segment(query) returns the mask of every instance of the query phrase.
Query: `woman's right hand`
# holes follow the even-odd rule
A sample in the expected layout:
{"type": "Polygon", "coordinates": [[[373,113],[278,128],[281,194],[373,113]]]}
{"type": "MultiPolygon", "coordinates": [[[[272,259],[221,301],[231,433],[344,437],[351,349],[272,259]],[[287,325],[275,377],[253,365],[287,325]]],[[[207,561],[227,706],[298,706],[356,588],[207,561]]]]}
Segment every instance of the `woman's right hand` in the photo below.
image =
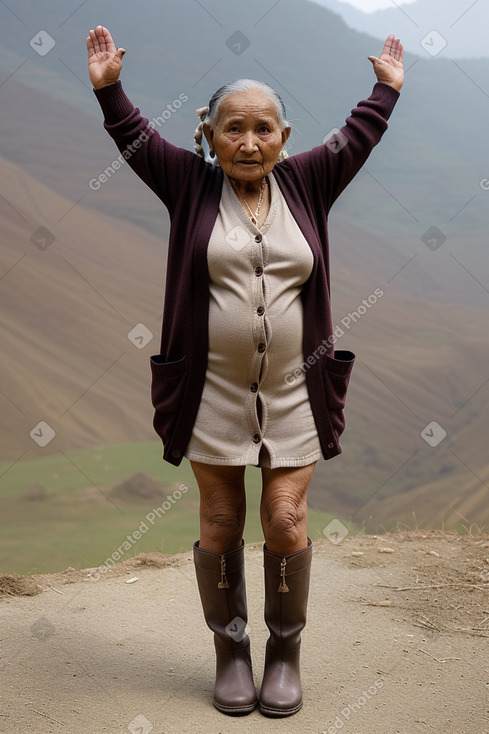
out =
{"type": "Polygon", "coordinates": [[[122,48],[117,49],[110,33],[107,28],[99,25],[94,30],[90,30],[87,39],[87,43],[89,70],[89,75],[94,89],[98,89],[118,81],[122,67],[122,58],[126,51],[122,48]]]}

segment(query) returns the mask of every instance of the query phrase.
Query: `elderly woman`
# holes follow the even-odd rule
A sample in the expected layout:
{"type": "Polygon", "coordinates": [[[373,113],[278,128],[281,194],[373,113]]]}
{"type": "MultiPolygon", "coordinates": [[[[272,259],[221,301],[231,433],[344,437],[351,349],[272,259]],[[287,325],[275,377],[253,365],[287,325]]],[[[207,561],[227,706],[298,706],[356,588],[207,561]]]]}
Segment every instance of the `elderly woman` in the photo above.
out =
{"type": "Polygon", "coordinates": [[[288,157],[284,149],[291,131],[280,96],[265,83],[244,79],[222,86],[205,107],[196,111],[201,121],[195,134],[196,154],[165,141],[126,96],[119,80],[124,49],[117,49],[108,30],[100,25],[87,38],[90,78],[105,117],[105,127],[132,168],[166,205],[171,221],[160,355],[151,357],[154,426],[164,445],[163,458],[177,466],[185,455],[190,462],[200,491],[200,538],[194,545],[195,570],[206,623],[213,632],[217,659],[214,705],[227,715],[251,713],[257,702],[250,655],[244,570],[245,465],[262,468],[261,521],[264,535],[265,620],[270,632],[259,699],[260,712],[268,716],[289,716],[301,708],[300,641],[306,618],[312,549],[307,533],[307,491],[317,460],[339,455],[346,391],[355,356],[349,351],[335,351],[330,303],[327,218],[331,205],[359,170],[383,134],[403,83],[403,48],[398,40],[389,35],[380,57],[370,56],[377,80],[370,98],[359,103],[338,135],[310,151],[288,157]],[[210,160],[205,157],[203,135],[208,143],[210,160]]]}

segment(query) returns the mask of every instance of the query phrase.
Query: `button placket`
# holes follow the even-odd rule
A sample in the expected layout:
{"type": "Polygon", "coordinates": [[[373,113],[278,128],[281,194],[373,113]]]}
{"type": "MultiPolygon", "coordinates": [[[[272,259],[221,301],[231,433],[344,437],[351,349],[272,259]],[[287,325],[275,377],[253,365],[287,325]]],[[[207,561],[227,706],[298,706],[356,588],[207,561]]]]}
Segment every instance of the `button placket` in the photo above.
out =
{"type": "Polygon", "coordinates": [[[262,431],[258,415],[258,405],[260,385],[267,370],[266,339],[265,292],[264,284],[265,278],[265,266],[263,254],[264,238],[261,233],[257,233],[254,238],[254,242],[251,251],[250,285],[251,289],[252,326],[254,350],[250,366],[250,385],[247,401],[247,411],[251,432],[251,438],[255,444],[262,440],[262,431]]]}
{"type": "Polygon", "coordinates": [[[255,238],[256,245],[253,247],[252,262],[253,271],[251,275],[252,308],[254,309],[255,315],[253,318],[253,329],[254,351],[253,365],[255,368],[256,357],[259,357],[257,368],[261,365],[262,356],[266,348],[265,317],[265,272],[263,252],[263,247],[265,243],[263,236],[259,233],[255,238]],[[265,348],[257,349],[260,344],[265,344],[265,348]]]}

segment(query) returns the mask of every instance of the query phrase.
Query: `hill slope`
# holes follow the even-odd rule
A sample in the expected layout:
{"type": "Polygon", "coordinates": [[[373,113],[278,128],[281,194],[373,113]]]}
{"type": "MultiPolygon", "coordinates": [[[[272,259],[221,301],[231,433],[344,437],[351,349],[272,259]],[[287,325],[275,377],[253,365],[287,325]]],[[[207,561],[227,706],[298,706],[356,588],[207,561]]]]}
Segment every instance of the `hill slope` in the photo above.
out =
{"type": "Polygon", "coordinates": [[[2,388],[0,416],[3,458],[17,458],[25,449],[49,452],[49,447],[37,448],[28,433],[41,421],[46,421],[57,433],[57,449],[101,443],[143,439],[150,437],[151,415],[149,396],[149,355],[152,349],[159,353],[160,316],[165,272],[163,243],[147,232],[125,222],[76,206],[3,160],[1,194],[9,201],[23,200],[23,212],[4,209],[1,218],[4,239],[0,261],[1,282],[0,297],[2,356],[2,388]],[[141,322],[155,337],[142,349],[129,339],[128,335],[141,322]],[[56,240],[45,249],[40,249],[50,233],[56,240]],[[41,227],[49,233],[43,241],[41,227]]]}
{"type": "MultiPolygon", "coordinates": [[[[413,510],[421,522],[453,525],[460,517],[447,514],[453,504],[461,514],[482,524],[487,521],[487,490],[462,463],[467,463],[483,480],[486,475],[484,409],[489,399],[484,366],[489,359],[486,332],[487,295],[481,287],[467,291],[468,276],[447,252],[432,253],[420,243],[416,259],[407,266],[401,240],[396,247],[374,234],[337,220],[332,226],[335,321],[343,333],[336,346],[353,349],[358,355],[348,403],[348,429],[344,439],[345,456],[331,462],[320,462],[311,491],[312,506],[376,526],[397,520],[411,522],[413,510]],[[429,447],[419,434],[434,419],[450,434],[438,449],[429,447]],[[358,313],[358,306],[379,288],[383,294],[365,314],[358,313]],[[423,295],[423,278],[431,277],[432,300],[423,295]],[[443,297],[447,277],[453,283],[450,301],[443,297]],[[393,473],[397,478],[376,494],[393,473]],[[380,505],[365,504],[373,494],[380,505]]],[[[0,195],[16,200],[28,193],[39,209],[23,208],[22,218],[13,210],[3,212],[2,220],[6,238],[0,265],[3,276],[0,290],[1,336],[3,346],[1,411],[2,457],[7,459],[30,458],[65,449],[154,438],[149,393],[149,354],[159,351],[159,329],[164,276],[164,244],[142,229],[72,204],[5,162],[0,195]],[[56,432],[56,440],[44,447],[37,446],[28,433],[43,420],[56,432]],[[40,249],[29,239],[45,222],[51,226],[57,239],[46,249],[40,249]],[[155,336],[140,350],[127,336],[140,323],[155,336]]]]}

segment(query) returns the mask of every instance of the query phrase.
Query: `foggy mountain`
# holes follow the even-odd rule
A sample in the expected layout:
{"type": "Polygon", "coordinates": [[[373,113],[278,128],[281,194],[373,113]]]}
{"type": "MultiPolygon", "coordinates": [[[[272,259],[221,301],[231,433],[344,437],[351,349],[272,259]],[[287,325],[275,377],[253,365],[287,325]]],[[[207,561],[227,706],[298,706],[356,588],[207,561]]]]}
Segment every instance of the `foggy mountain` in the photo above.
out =
{"type": "Polygon", "coordinates": [[[358,31],[381,39],[392,33],[401,38],[407,51],[425,58],[435,56],[466,59],[471,58],[489,57],[489,0],[479,0],[475,3],[468,0],[422,0],[406,5],[392,2],[392,7],[370,13],[365,13],[347,3],[336,0],[314,0],[318,5],[328,8],[342,17],[348,26],[358,31]],[[430,32],[436,31],[434,43],[430,42],[430,32]]]}
{"type": "MultiPolygon", "coordinates": [[[[109,26],[118,44],[125,47],[123,83],[127,93],[148,118],[158,115],[183,92],[190,101],[165,122],[164,133],[176,144],[192,149],[196,123],[195,108],[206,104],[214,91],[226,81],[243,76],[265,79],[282,94],[293,129],[288,153],[300,152],[320,143],[332,128],[340,127],[354,105],[369,94],[375,79],[367,55],[380,53],[382,42],[347,27],[341,18],[325,8],[304,0],[284,0],[267,8],[258,0],[248,2],[246,12],[236,4],[210,0],[199,4],[189,0],[160,3],[153,0],[142,1],[136,23],[129,3],[109,0],[95,14],[90,4],[68,6],[60,0],[36,5],[20,0],[14,15],[0,5],[3,35],[0,50],[0,119],[2,126],[2,154],[14,163],[43,168],[47,183],[54,183],[62,164],[51,165],[53,154],[60,158],[66,153],[51,138],[48,147],[38,143],[50,135],[50,122],[34,112],[21,118],[8,91],[14,81],[43,92],[54,116],[59,102],[63,101],[102,122],[100,111],[88,81],[85,42],[87,30],[99,22],[109,26]],[[29,44],[41,27],[56,41],[52,51],[40,58],[29,44]],[[37,136],[23,135],[20,151],[18,129],[36,125],[37,136]],[[232,42],[237,36],[241,43],[237,54],[232,42]]],[[[450,232],[483,232],[489,221],[480,182],[489,176],[485,156],[481,156],[481,141],[485,140],[489,107],[489,59],[455,61],[441,53],[435,57],[406,55],[406,82],[380,153],[376,151],[365,168],[388,189],[388,194],[368,179],[368,195],[357,200],[365,226],[405,235],[422,232],[435,221],[441,229],[449,222],[450,232]]],[[[87,191],[86,176],[73,176],[63,182],[63,193],[69,192],[74,201],[85,193],[85,204],[108,211],[106,198],[87,191]]],[[[131,203],[112,212],[142,223],[131,203]]],[[[107,165],[112,161],[113,145],[106,139],[107,165]]],[[[462,21],[466,22],[478,5],[486,6],[489,0],[480,0],[462,21]]],[[[143,221],[155,232],[154,219],[143,221]]],[[[337,214],[342,215],[343,200],[339,202],[337,214]]]]}

